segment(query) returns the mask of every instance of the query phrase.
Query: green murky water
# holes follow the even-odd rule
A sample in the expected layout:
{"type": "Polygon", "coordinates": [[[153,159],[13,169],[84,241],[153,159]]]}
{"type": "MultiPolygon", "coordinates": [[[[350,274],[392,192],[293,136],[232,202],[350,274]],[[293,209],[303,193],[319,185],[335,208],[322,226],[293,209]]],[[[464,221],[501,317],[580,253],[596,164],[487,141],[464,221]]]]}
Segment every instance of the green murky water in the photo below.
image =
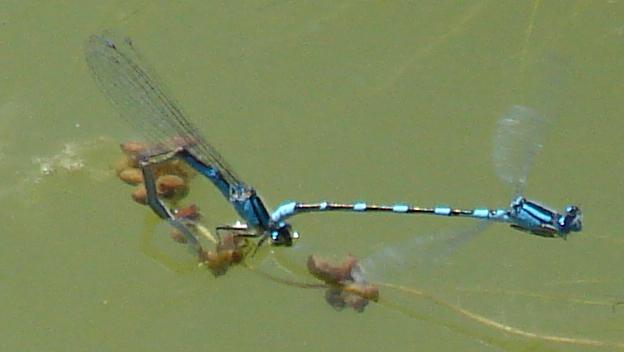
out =
{"type": "MultiPolygon", "coordinates": [[[[624,306],[612,306],[624,298],[621,226],[623,106],[621,99],[624,45],[624,5],[621,1],[317,2],[273,1],[239,2],[194,2],[140,1],[52,3],[5,1],[0,5],[0,160],[2,164],[0,262],[4,268],[0,294],[2,350],[322,350],[435,350],[492,351],[624,349],[624,306]],[[352,253],[382,268],[380,280],[402,288],[382,286],[380,303],[369,305],[364,313],[336,312],[324,302],[322,290],[297,288],[265,278],[254,271],[240,267],[217,279],[179,255],[173,272],[149,241],[163,229],[153,214],[129,201],[130,188],[116,180],[111,166],[119,156],[117,144],[133,135],[98,91],[85,64],[82,47],[87,36],[109,27],[132,37],[201,130],[248,182],[252,183],[272,206],[286,199],[351,201],[355,199],[432,205],[444,202],[459,206],[506,206],[512,191],[496,177],[491,161],[491,138],[497,119],[511,104],[526,104],[544,112],[553,121],[531,171],[527,195],[559,208],[572,201],[583,207],[585,230],[567,241],[541,239],[496,224],[436,266],[383,269],[384,249],[391,244],[472,226],[473,222],[454,219],[352,215],[310,215],[292,219],[303,238],[291,249],[264,248],[251,263],[260,269],[302,282],[314,282],[299,261],[308,248],[328,255],[352,253]]],[[[212,225],[235,220],[234,214],[206,182],[194,181],[193,192],[212,225]]]]}

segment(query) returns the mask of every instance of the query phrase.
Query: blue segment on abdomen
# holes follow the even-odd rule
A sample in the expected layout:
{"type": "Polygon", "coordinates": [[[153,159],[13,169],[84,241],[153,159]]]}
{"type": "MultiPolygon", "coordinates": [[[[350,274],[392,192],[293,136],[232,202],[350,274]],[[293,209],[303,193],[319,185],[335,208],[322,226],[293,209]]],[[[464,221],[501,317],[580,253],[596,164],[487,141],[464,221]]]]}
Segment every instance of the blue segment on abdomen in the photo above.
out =
{"type": "Polygon", "coordinates": [[[409,208],[409,206],[401,204],[397,204],[392,207],[392,211],[395,212],[400,213],[404,213],[408,212],[409,208]]]}
{"type": "Polygon", "coordinates": [[[475,209],[471,212],[474,217],[486,219],[489,218],[490,211],[488,210],[490,209],[486,209],[480,208],[482,209],[475,209]]]}
{"type": "Polygon", "coordinates": [[[437,215],[450,215],[451,213],[451,208],[447,207],[438,207],[434,208],[434,213],[437,215]]]}
{"type": "Polygon", "coordinates": [[[367,207],[366,203],[360,202],[353,204],[353,209],[356,211],[363,211],[367,209],[367,207]]]}

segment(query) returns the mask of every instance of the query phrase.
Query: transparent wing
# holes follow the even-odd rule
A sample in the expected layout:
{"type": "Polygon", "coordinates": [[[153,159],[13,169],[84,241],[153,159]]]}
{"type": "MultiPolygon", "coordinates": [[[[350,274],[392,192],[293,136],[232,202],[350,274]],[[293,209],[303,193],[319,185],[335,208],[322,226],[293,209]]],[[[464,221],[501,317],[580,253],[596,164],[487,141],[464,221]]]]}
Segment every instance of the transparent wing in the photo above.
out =
{"type": "Polygon", "coordinates": [[[480,222],[475,226],[470,226],[446,230],[426,235],[417,235],[408,240],[388,244],[360,261],[364,275],[371,280],[377,282],[400,282],[404,284],[422,283],[426,277],[434,270],[450,263],[452,254],[479,234],[490,224],[486,222],[480,222]]]}
{"type": "MultiPolygon", "coordinates": [[[[409,240],[389,245],[361,261],[361,265],[366,275],[373,280],[382,281],[389,277],[393,277],[409,281],[417,279],[418,274],[425,275],[438,266],[449,263],[449,258],[456,250],[472,240],[486,228],[490,223],[483,221],[474,226],[468,226],[422,236],[415,236],[409,240]]],[[[530,108],[524,106],[514,105],[499,120],[493,137],[494,145],[493,156],[495,169],[500,178],[514,186],[516,192],[521,193],[525,186],[529,169],[535,156],[541,147],[542,138],[548,124],[544,117],[530,108]]]]}
{"type": "Polygon", "coordinates": [[[526,106],[514,105],[498,120],[493,139],[493,161],[497,175],[505,182],[513,186],[516,193],[521,194],[525,189],[528,173],[535,157],[541,148],[544,134],[548,126],[547,119],[536,111],[526,106]]]}
{"type": "Polygon", "coordinates": [[[276,260],[281,268],[298,278],[310,279],[309,268],[305,266],[309,257],[313,255],[337,264],[343,261],[349,254],[357,257],[362,276],[368,281],[375,283],[389,283],[420,286],[424,284],[434,284],[431,273],[453,264],[452,256],[466,243],[482,232],[489,224],[484,221],[476,224],[472,223],[463,226],[425,234],[416,234],[409,237],[393,241],[386,238],[383,242],[373,239],[365,239],[355,234],[348,240],[335,243],[330,241],[313,239],[298,243],[287,251],[276,252],[276,260]]]}
{"type": "Polygon", "coordinates": [[[524,191],[527,181],[527,175],[535,157],[542,147],[543,138],[549,131],[554,121],[558,119],[564,105],[570,98],[568,94],[569,88],[573,83],[571,65],[565,57],[549,51],[550,52],[539,52],[532,58],[526,58],[530,64],[518,72],[519,79],[514,85],[519,94],[515,97],[523,104],[511,106],[507,112],[499,119],[493,138],[493,159],[496,172],[501,179],[512,186],[517,196],[524,191]]]}
{"type": "Polygon", "coordinates": [[[169,150],[184,145],[188,151],[207,164],[219,170],[231,184],[243,184],[218,152],[202,138],[198,131],[184,116],[182,111],[171,95],[165,93],[165,89],[154,72],[141,57],[128,38],[121,38],[111,33],[106,32],[102,35],[92,35],[87,43],[85,50],[86,60],[100,89],[117,109],[121,116],[135,128],[136,132],[141,134],[150,145],[159,150],[169,150]]]}

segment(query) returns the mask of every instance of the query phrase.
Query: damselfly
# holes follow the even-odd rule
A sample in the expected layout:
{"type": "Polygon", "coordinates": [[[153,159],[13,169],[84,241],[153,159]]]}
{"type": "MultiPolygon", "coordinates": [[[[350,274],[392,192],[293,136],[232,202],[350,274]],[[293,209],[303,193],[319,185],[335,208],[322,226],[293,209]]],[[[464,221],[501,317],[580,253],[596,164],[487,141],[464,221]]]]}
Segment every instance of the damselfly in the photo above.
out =
{"type": "Polygon", "coordinates": [[[529,168],[535,155],[541,146],[541,135],[546,122],[544,117],[532,109],[524,106],[514,105],[498,121],[494,139],[493,157],[496,170],[500,178],[514,186],[516,193],[508,208],[490,209],[486,208],[458,209],[445,206],[429,207],[417,207],[404,204],[384,205],[375,205],[362,202],[347,204],[328,202],[313,203],[287,202],[279,206],[271,216],[273,222],[282,222],[288,217],[302,213],[333,211],[372,212],[387,212],[403,214],[428,214],[440,216],[448,216],[467,217],[490,221],[508,223],[513,228],[544,237],[565,237],[571,232],[581,231],[582,227],[582,215],[579,207],[572,205],[566,206],[562,214],[522,196],[529,168]]]}
{"type": "Polygon", "coordinates": [[[134,127],[137,133],[141,133],[150,145],[149,150],[140,154],[139,161],[147,192],[147,203],[156,214],[182,232],[190,245],[197,245],[197,240],[186,225],[192,220],[177,215],[175,209],[169,209],[158,196],[156,188],[154,168],[161,164],[175,158],[182,160],[210,180],[230,203],[246,223],[219,227],[218,230],[234,230],[245,236],[269,238],[272,244],[281,245],[291,245],[293,238],[299,237],[285,221],[273,221],[265,205],[254,189],[241,180],[214,147],[207,143],[194,126],[187,120],[182,111],[171,95],[167,94],[154,73],[138,53],[129,39],[125,38],[121,39],[109,33],[90,36],[85,49],[87,62],[101,90],[117,109],[120,115],[134,127]]]}

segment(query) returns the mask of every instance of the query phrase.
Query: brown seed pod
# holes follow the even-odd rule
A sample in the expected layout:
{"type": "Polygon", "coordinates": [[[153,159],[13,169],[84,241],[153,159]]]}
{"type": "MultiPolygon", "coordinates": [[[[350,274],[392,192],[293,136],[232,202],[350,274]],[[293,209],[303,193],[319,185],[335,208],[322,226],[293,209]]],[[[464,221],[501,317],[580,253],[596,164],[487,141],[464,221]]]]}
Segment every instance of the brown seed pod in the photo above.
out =
{"type": "Polygon", "coordinates": [[[175,213],[175,217],[177,218],[181,218],[193,220],[198,220],[200,217],[199,209],[198,208],[195,204],[191,204],[191,205],[184,207],[176,209],[175,213]]]}
{"type": "Polygon", "coordinates": [[[143,174],[141,170],[136,168],[129,168],[122,171],[118,174],[118,177],[123,181],[131,185],[137,185],[143,183],[143,174]]]}
{"type": "Polygon", "coordinates": [[[201,248],[198,254],[199,261],[205,265],[215,276],[219,276],[225,274],[232,262],[230,259],[230,255],[229,251],[216,252],[212,251],[206,251],[201,248]]]}
{"type": "Polygon", "coordinates": [[[170,199],[180,199],[184,197],[188,192],[188,188],[184,179],[178,176],[174,175],[165,175],[158,177],[156,183],[158,194],[165,198],[170,199]]]}
{"type": "Polygon", "coordinates": [[[138,203],[143,205],[147,204],[147,192],[143,184],[139,185],[138,185],[131,195],[134,201],[138,203]]]}
{"type": "Polygon", "coordinates": [[[128,141],[126,142],[121,144],[120,147],[125,154],[129,157],[133,159],[134,159],[141,153],[148,149],[148,145],[144,143],[136,141],[128,141]]]}
{"type": "Polygon", "coordinates": [[[379,291],[378,287],[374,285],[367,282],[350,282],[341,287],[344,291],[358,296],[364,298],[368,300],[378,301],[379,297],[379,291]]]}
{"type": "Polygon", "coordinates": [[[330,284],[340,283],[345,281],[352,280],[351,273],[352,269],[357,265],[357,260],[354,256],[350,255],[340,264],[336,265],[315,255],[309,255],[307,262],[307,266],[310,273],[318,279],[330,284]]]}
{"type": "Polygon", "coordinates": [[[328,303],[337,310],[341,310],[346,306],[350,307],[359,312],[362,312],[368,304],[369,300],[378,301],[379,297],[379,291],[378,287],[364,280],[356,257],[349,255],[338,265],[329,262],[314,255],[309,255],[307,262],[308,270],[315,277],[323,281],[329,286],[326,291],[325,298],[328,303]]]}
{"type": "Polygon", "coordinates": [[[184,162],[178,159],[172,159],[155,166],[155,172],[157,176],[166,175],[175,175],[187,180],[190,178],[195,176],[197,172],[184,162]]]}
{"type": "Polygon", "coordinates": [[[123,171],[130,168],[136,167],[135,163],[129,158],[127,156],[123,156],[116,162],[114,166],[116,174],[118,175],[123,171]]]}
{"type": "Polygon", "coordinates": [[[203,249],[199,249],[198,254],[198,260],[206,266],[216,276],[223,275],[230,266],[241,262],[244,257],[244,248],[245,240],[232,234],[228,234],[223,236],[222,240],[216,247],[215,251],[207,251],[203,249]]]}

